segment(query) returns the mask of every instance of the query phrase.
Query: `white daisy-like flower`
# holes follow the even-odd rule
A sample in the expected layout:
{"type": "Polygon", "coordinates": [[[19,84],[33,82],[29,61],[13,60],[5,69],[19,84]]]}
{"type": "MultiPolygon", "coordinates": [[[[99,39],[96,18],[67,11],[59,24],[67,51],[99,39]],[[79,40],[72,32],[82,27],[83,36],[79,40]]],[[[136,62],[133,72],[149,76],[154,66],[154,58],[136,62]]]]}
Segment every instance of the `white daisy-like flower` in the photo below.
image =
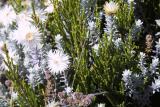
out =
{"type": "Polygon", "coordinates": [[[21,23],[18,25],[18,29],[14,31],[10,38],[12,39],[10,40],[14,40],[17,41],[18,44],[23,44],[21,45],[25,46],[25,48],[30,48],[34,47],[39,46],[39,45],[41,41],[41,33],[40,33],[38,28],[31,24],[27,22],[23,21],[25,23],[21,23]]]}
{"type": "Polygon", "coordinates": [[[112,15],[116,13],[117,12],[119,8],[118,4],[112,1],[108,2],[105,2],[104,9],[106,15],[112,15]]]}
{"type": "Polygon", "coordinates": [[[48,66],[50,70],[53,74],[57,73],[61,73],[67,69],[68,69],[70,63],[69,59],[70,57],[64,53],[64,52],[59,50],[55,50],[53,53],[51,49],[48,53],[48,66]]]}
{"type": "Polygon", "coordinates": [[[12,23],[16,18],[16,14],[14,10],[11,6],[5,5],[4,7],[0,9],[0,23],[5,26],[9,26],[11,23],[12,25],[12,23]]]}

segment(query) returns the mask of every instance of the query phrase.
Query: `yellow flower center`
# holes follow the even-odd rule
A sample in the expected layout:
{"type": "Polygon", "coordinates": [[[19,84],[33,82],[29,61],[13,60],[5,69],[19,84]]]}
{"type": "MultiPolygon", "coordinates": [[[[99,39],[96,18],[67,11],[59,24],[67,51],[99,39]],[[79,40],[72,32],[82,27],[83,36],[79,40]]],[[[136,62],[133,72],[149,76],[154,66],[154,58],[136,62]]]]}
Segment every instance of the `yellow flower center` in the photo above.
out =
{"type": "Polygon", "coordinates": [[[33,33],[30,32],[26,34],[26,40],[29,41],[33,40],[33,33]]]}

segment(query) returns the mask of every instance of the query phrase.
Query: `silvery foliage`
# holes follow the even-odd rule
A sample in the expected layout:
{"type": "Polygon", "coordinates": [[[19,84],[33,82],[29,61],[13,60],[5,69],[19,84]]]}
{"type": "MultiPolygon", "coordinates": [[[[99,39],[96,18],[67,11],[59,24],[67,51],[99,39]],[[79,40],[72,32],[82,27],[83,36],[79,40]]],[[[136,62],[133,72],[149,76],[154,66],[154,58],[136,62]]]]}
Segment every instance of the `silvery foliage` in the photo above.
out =
{"type": "Polygon", "coordinates": [[[122,81],[123,80],[125,84],[126,95],[130,97],[135,101],[136,101],[139,106],[143,107],[150,104],[150,96],[153,95],[154,92],[157,91],[160,86],[158,83],[153,83],[156,82],[157,82],[155,78],[160,75],[156,72],[159,64],[159,58],[158,58],[155,56],[153,57],[152,62],[149,67],[146,67],[146,60],[145,62],[146,55],[142,52],[141,51],[139,58],[139,62],[138,66],[139,66],[141,72],[137,73],[135,73],[129,70],[125,70],[122,75],[123,75],[122,81]]]}
{"type": "MultiPolygon", "coordinates": [[[[25,49],[22,45],[18,44],[14,41],[13,41],[9,38],[9,34],[10,36],[12,32],[16,27],[16,23],[15,23],[6,27],[7,26],[1,26],[0,31],[0,42],[3,42],[7,44],[8,51],[9,50],[13,50],[17,52],[15,53],[19,56],[18,61],[16,64],[20,66],[18,68],[19,72],[19,76],[20,74],[22,78],[26,78],[27,81],[34,87],[38,85],[39,83],[43,83],[44,77],[44,73],[46,69],[47,63],[46,57],[47,53],[51,48],[52,47],[48,44],[43,45],[38,47],[25,49]]],[[[3,62],[4,58],[0,55],[0,65],[1,63],[0,69],[3,70],[4,70],[4,67],[3,62]]]]}
{"type": "Polygon", "coordinates": [[[0,99],[0,106],[3,107],[9,107],[9,106],[8,102],[4,99],[0,99]]]}
{"type": "MultiPolygon", "coordinates": [[[[152,62],[153,62],[152,67],[154,71],[158,68],[155,68],[155,66],[159,64],[159,59],[158,58],[160,54],[160,40],[159,38],[157,42],[156,40],[156,44],[155,47],[156,49],[152,52],[155,53],[156,58],[154,58],[152,62]]],[[[154,76],[154,81],[153,81],[151,86],[153,89],[153,93],[158,92],[160,92],[160,74],[158,73],[157,72],[157,77],[155,78],[154,76]]],[[[157,25],[160,27],[160,20],[156,20],[157,25]]],[[[160,33],[159,31],[156,35],[156,36],[160,35],[160,33]]]]}
{"type": "Polygon", "coordinates": [[[50,47],[47,43],[47,45],[39,49],[38,47],[31,49],[25,52],[23,53],[25,53],[24,64],[26,68],[29,73],[28,76],[29,82],[29,84],[30,82],[33,87],[37,85],[39,83],[43,83],[44,81],[43,82],[44,78],[44,72],[46,71],[47,65],[47,55],[46,51],[47,52],[51,49],[51,45],[50,47]]]}
{"type": "Polygon", "coordinates": [[[135,41],[139,39],[138,37],[140,36],[138,36],[141,31],[143,27],[142,23],[143,24],[144,23],[140,21],[142,20],[139,19],[137,20],[135,20],[135,24],[134,24],[131,32],[132,38],[134,41],[135,41]]]}
{"type": "Polygon", "coordinates": [[[116,47],[118,48],[122,45],[122,41],[120,37],[119,32],[117,29],[117,26],[115,20],[116,17],[111,15],[105,15],[105,19],[106,21],[104,31],[107,35],[109,40],[112,39],[113,42],[116,47]],[[112,36],[112,38],[109,37],[112,36]]]}

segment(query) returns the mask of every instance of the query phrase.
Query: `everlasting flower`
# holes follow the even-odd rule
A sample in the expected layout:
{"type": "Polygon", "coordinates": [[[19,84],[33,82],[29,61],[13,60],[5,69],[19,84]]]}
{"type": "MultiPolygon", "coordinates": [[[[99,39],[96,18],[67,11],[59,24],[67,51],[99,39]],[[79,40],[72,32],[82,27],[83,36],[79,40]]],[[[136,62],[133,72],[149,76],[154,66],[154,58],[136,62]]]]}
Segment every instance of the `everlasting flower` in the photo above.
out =
{"type": "Polygon", "coordinates": [[[9,26],[9,24],[13,24],[12,23],[16,18],[16,14],[14,10],[11,6],[6,5],[6,6],[0,9],[0,23],[5,26],[9,26]]]}
{"type": "Polygon", "coordinates": [[[118,4],[112,1],[110,2],[106,2],[104,6],[104,10],[106,15],[111,15],[115,14],[118,10],[119,6],[118,8],[118,4]]]}
{"type": "Polygon", "coordinates": [[[20,23],[20,25],[19,25],[17,30],[14,31],[12,37],[11,35],[11,39],[17,41],[18,44],[21,44],[27,48],[30,47],[28,48],[32,47],[37,46],[40,44],[41,40],[41,35],[38,29],[37,27],[36,29],[36,27],[32,25],[27,22],[25,23],[20,23]]]}
{"type": "Polygon", "coordinates": [[[69,58],[70,57],[62,52],[64,51],[55,50],[54,52],[50,51],[49,50],[48,57],[48,66],[51,71],[53,74],[56,73],[60,73],[64,71],[68,68],[70,63],[69,58]]]}

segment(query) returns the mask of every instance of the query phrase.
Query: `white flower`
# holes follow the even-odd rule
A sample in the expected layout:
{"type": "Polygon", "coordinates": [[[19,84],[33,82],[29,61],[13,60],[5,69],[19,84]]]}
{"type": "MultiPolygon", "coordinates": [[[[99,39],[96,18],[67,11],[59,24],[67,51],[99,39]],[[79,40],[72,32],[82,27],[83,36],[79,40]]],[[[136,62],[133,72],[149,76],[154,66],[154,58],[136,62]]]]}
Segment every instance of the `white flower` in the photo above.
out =
{"type": "Polygon", "coordinates": [[[124,82],[128,82],[127,81],[131,74],[131,71],[130,70],[127,70],[123,71],[122,77],[123,75],[122,79],[124,82]]]}
{"type": "Polygon", "coordinates": [[[69,58],[70,57],[62,52],[64,51],[56,50],[53,52],[51,51],[53,50],[49,51],[48,56],[48,66],[51,71],[53,74],[56,73],[60,73],[64,71],[68,68],[70,63],[69,58]]]}
{"type": "Polygon", "coordinates": [[[135,21],[137,27],[141,27],[143,23],[139,18],[137,21],[135,21]]]}
{"type": "Polygon", "coordinates": [[[36,27],[32,25],[27,22],[24,21],[24,23],[20,23],[17,30],[15,30],[10,38],[12,39],[10,40],[14,40],[17,41],[18,44],[22,44],[22,45],[26,47],[24,48],[29,48],[39,46],[39,45],[41,41],[41,34],[38,29],[37,27],[36,29],[36,27]]]}
{"type": "Polygon", "coordinates": [[[14,10],[11,6],[5,5],[5,7],[1,8],[0,13],[0,23],[5,26],[9,26],[9,24],[13,24],[12,23],[16,18],[16,12],[15,14],[14,10]]]}
{"type": "Polygon", "coordinates": [[[47,105],[46,107],[60,107],[60,106],[59,102],[52,101],[52,102],[47,105]]]}
{"type": "Polygon", "coordinates": [[[105,2],[104,9],[106,15],[110,15],[115,14],[118,10],[119,7],[118,4],[112,1],[108,2],[105,2]]]}

